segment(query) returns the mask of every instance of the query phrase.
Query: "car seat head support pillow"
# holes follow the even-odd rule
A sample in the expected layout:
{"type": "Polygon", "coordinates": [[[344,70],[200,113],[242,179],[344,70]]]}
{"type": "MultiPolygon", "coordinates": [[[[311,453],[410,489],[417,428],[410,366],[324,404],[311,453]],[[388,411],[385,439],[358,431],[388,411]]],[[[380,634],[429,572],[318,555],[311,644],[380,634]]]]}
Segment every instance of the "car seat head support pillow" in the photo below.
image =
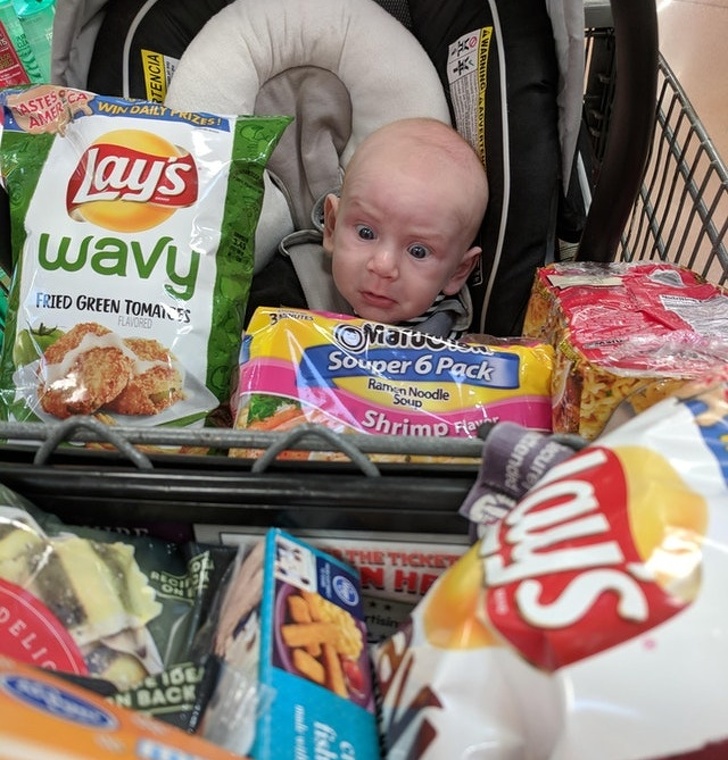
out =
{"type": "Polygon", "coordinates": [[[357,145],[376,128],[396,119],[414,116],[429,116],[450,123],[449,108],[441,82],[429,56],[408,29],[373,0],[309,0],[299,3],[288,0],[235,0],[212,17],[188,45],[171,80],[165,103],[173,108],[231,114],[292,114],[296,119],[283,136],[267,167],[279,182],[273,183],[269,175],[257,238],[256,272],[268,261],[283,234],[293,228],[307,227],[316,198],[340,184],[341,174],[357,145]],[[284,207],[291,210],[286,228],[284,207]]]}

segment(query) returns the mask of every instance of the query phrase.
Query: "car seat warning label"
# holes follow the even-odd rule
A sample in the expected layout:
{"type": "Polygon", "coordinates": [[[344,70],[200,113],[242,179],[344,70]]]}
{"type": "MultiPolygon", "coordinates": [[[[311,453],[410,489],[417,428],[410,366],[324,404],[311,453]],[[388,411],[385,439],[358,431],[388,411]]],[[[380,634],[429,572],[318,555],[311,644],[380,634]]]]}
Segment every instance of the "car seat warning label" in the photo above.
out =
{"type": "Polygon", "coordinates": [[[463,35],[451,44],[448,50],[447,73],[457,129],[471,143],[485,164],[485,123],[487,78],[488,64],[493,27],[485,27],[463,35]]]}
{"type": "Polygon", "coordinates": [[[164,103],[169,84],[179,61],[176,59],[151,50],[141,49],[141,54],[145,85],[146,99],[155,102],[164,103]]]}

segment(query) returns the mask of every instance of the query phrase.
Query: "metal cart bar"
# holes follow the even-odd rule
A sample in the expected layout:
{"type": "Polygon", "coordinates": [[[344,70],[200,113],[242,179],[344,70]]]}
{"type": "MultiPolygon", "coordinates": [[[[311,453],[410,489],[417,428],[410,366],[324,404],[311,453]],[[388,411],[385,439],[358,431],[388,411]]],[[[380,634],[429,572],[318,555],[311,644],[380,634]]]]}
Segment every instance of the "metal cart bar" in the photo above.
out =
{"type": "Polygon", "coordinates": [[[618,244],[639,188],[654,131],[657,63],[659,52],[655,0],[611,0],[614,33],[617,41],[615,65],[618,76],[614,90],[614,99],[609,125],[605,156],[577,253],[577,260],[610,261],[614,259],[618,244]]]}
{"type": "Polygon", "coordinates": [[[681,85],[665,60],[659,57],[659,93],[657,104],[655,133],[645,174],[629,219],[621,238],[618,255],[622,260],[661,259],[684,265],[705,276],[709,281],[723,285],[728,284],[728,251],[726,247],[726,233],[728,229],[728,171],[681,85]]]}

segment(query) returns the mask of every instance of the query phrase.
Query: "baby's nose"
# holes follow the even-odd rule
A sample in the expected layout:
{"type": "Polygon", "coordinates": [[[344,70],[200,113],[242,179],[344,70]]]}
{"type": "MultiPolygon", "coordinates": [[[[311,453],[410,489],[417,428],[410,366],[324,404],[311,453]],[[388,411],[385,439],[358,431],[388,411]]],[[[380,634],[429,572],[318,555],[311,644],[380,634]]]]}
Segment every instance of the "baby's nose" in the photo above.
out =
{"type": "Polygon", "coordinates": [[[379,245],[369,260],[369,269],[379,276],[391,278],[397,276],[397,258],[395,253],[389,246],[379,245]]]}

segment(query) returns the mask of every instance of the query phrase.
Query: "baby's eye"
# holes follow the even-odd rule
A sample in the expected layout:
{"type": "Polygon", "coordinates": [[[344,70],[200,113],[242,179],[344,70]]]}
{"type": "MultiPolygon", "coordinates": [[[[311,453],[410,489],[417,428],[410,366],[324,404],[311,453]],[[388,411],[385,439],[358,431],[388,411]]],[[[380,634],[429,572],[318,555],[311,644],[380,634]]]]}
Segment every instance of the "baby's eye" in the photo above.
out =
{"type": "Polygon", "coordinates": [[[375,233],[372,228],[366,225],[357,225],[355,229],[357,234],[360,239],[367,240],[372,240],[376,238],[375,233]]]}
{"type": "Polygon", "coordinates": [[[424,259],[428,256],[430,252],[428,248],[421,244],[412,244],[408,249],[408,253],[414,258],[418,260],[424,259]]]}

